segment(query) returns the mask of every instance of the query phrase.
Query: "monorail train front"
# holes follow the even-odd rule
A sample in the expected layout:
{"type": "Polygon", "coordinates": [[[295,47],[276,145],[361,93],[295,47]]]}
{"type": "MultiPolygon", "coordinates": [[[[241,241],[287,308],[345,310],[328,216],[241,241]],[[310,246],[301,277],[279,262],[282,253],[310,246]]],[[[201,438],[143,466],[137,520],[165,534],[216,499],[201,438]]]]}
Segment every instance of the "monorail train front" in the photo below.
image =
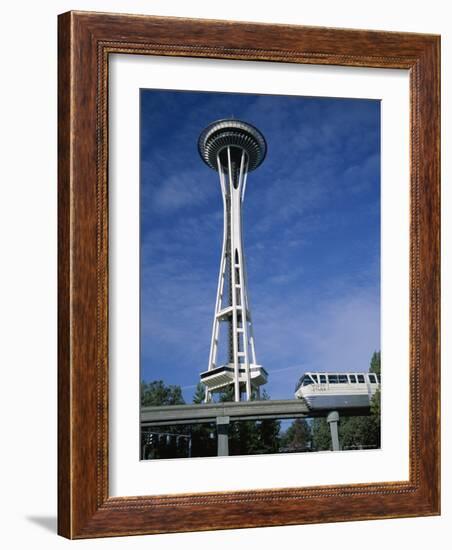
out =
{"type": "Polygon", "coordinates": [[[313,397],[313,387],[315,382],[309,373],[304,373],[299,380],[295,389],[295,398],[304,400],[310,409],[315,408],[316,401],[313,397]]]}
{"type": "Polygon", "coordinates": [[[373,396],[380,386],[380,376],[374,373],[317,373],[307,372],[302,375],[295,389],[295,397],[304,400],[310,409],[329,409],[366,408],[370,407],[370,403],[373,396]]]}

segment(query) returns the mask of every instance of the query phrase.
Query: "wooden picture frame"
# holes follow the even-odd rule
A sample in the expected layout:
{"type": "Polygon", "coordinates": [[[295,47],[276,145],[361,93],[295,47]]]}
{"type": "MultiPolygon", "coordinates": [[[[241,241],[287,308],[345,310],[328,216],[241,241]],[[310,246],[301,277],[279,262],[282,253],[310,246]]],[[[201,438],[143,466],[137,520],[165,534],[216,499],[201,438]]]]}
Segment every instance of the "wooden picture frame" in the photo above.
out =
{"type": "Polygon", "coordinates": [[[69,12],[59,16],[58,193],[59,224],[58,265],[59,314],[58,319],[58,455],[58,532],[65,537],[77,538],[237,528],[432,515],[440,514],[440,353],[440,235],[440,123],[440,38],[434,35],[338,29],[82,12],[69,12]],[[110,497],[108,487],[108,56],[115,53],[232,59],[362,67],[408,69],[410,74],[410,367],[410,448],[408,481],[224,492],[134,497],[110,497]]]}

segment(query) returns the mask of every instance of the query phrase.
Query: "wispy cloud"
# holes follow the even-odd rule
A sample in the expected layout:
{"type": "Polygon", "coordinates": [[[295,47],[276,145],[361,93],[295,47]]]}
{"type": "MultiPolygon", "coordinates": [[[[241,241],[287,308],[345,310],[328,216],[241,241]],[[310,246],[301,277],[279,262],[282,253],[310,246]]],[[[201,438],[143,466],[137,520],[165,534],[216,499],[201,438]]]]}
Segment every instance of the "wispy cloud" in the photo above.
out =
{"type": "Polygon", "coordinates": [[[198,206],[206,203],[216,190],[212,185],[200,185],[202,170],[196,170],[187,171],[185,170],[169,175],[153,173],[152,169],[146,167],[148,181],[143,181],[143,187],[150,186],[152,191],[148,195],[147,206],[151,209],[152,213],[166,214],[170,214],[177,209],[198,206]]]}

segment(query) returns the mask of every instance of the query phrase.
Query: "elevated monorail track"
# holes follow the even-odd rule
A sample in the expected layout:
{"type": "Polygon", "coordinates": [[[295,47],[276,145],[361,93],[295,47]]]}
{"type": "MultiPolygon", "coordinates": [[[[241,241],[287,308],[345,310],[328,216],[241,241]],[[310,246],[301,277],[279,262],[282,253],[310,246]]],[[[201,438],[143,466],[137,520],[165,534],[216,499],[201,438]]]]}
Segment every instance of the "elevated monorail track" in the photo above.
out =
{"type": "MultiPolygon", "coordinates": [[[[220,417],[227,417],[233,420],[254,420],[315,417],[326,416],[331,412],[331,408],[311,410],[303,399],[295,399],[291,400],[278,400],[238,402],[227,402],[199,404],[141,407],[141,427],[178,424],[190,424],[214,422],[220,417]]],[[[334,409],[347,416],[361,416],[369,414],[369,407],[344,409],[334,409]]]]}
{"type": "Polygon", "coordinates": [[[172,425],[187,425],[203,423],[215,423],[217,428],[218,456],[225,456],[229,455],[228,430],[231,421],[250,420],[288,419],[325,416],[330,426],[333,450],[339,450],[339,444],[337,427],[340,415],[349,416],[364,416],[370,413],[370,407],[341,409],[310,409],[304,399],[294,399],[292,400],[281,400],[230,402],[164,406],[150,406],[141,408],[140,421],[142,429],[172,425]]]}

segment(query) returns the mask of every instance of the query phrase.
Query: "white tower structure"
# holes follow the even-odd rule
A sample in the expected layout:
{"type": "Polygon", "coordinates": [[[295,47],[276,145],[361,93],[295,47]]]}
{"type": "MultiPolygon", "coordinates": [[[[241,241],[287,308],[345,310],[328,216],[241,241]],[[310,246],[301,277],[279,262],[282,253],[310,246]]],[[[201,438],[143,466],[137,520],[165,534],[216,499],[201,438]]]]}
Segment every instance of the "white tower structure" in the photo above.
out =
{"type": "Polygon", "coordinates": [[[243,393],[247,401],[254,395],[260,396],[260,386],[267,382],[268,375],[264,368],[257,363],[252,321],[247,289],[247,281],[242,231],[242,209],[248,173],[257,168],[264,160],[267,148],[263,135],[252,125],[235,119],[212,122],[200,135],[198,146],[201,157],[208,166],[218,172],[222,194],[224,215],[223,243],[209,357],[208,370],[200,374],[201,381],[206,387],[205,402],[211,401],[213,393],[233,385],[235,401],[240,401],[243,393]],[[226,331],[228,356],[225,364],[218,365],[219,340],[226,331]],[[222,324],[227,326],[227,331],[219,330],[222,324]]]}

